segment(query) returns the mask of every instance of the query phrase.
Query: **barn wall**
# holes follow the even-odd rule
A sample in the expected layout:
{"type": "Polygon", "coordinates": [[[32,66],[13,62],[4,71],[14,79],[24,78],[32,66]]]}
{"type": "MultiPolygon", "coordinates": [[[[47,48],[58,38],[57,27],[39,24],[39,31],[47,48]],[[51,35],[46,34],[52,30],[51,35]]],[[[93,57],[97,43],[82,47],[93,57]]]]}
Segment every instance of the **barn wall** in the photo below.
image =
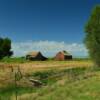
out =
{"type": "Polygon", "coordinates": [[[55,58],[55,60],[60,60],[60,61],[64,60],[64,55],[62,53],[58,53],[55,58]]]}
{"type": "Polygon", "coordinates": [[[55,56],[55,60],[63,61],[64,60],[71,60],[72,59],[72,55],[64,55],[64,54],[60,52],[55,56]]]}
{"type": "Polygon", "coordinates": [[[71,60],[72,58],[72,56],[71,55],[67,55],[67,57],[66,55],[64,59],[67,60],[71,60]]]}

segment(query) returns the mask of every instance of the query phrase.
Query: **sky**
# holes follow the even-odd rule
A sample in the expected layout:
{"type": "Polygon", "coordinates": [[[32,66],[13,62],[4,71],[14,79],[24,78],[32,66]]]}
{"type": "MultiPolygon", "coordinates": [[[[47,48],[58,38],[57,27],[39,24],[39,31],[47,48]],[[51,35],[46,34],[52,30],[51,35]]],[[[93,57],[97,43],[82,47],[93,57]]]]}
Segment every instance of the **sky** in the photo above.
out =
{"type": "Polygon", "coordinates": [[[85,36],[84,27],[90,15],[92,10],[95,5],[100,4],[100,0],[0,0],[0,37],[9,37],[12,41],[12,50],[14,51],[14,55],[17,56],[21,56],[26,54],[27,52],[36,50],[43,52],[44,55],[48,56],[52,56],[57,52],[64,49],[68,51],[74,55],[75,56],[87,56],[88,54],[83,42],[85,36]]]}

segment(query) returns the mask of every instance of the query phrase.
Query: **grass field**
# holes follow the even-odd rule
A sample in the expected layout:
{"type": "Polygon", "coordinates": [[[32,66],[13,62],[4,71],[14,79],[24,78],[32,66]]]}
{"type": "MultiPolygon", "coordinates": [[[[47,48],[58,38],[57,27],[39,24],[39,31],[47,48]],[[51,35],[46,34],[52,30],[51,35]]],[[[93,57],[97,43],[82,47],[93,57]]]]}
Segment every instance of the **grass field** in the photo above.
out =
{"type": "Polygon", "coordinates": [[[63,100],[100,100],[100,95],[99,97],[100,89],[100,85],[99,87],[100,79],[100,69],[95,69],[93,66],[93,65],[92,61],[88,60],[75,60],[71,61],[41,61],[25,62],[21,63],[21,62],[8,62],[1,61],[0,64],[0,100],[16,100],[16,91],[17,93],[17,99],[20,100],[63,100]],[[44,84],[40,87],[35,87],[29,80],[30,78],[38,80],[42,82],[44,84]],[[17,85],[15,83],[15,73],[20,71],[17,70],[20,70],[22,76],[20,79],[20,75],[18,72],[18,80],[16,81],[17,85]]]}

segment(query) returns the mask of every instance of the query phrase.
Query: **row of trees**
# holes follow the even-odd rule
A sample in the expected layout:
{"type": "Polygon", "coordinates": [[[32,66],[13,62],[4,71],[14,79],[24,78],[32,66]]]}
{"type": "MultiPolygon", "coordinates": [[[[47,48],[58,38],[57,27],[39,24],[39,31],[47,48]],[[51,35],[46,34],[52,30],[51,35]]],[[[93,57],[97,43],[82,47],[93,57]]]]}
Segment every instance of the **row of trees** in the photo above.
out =
{"type": "Polygon", "coordinates": [[[3,59],[1,58],[8,56],[6,57],[11,57],[9,56],[13,55],[13,51],[11,51],[11,40],[8,38],[0,38],[0,59],[3,59]]]}

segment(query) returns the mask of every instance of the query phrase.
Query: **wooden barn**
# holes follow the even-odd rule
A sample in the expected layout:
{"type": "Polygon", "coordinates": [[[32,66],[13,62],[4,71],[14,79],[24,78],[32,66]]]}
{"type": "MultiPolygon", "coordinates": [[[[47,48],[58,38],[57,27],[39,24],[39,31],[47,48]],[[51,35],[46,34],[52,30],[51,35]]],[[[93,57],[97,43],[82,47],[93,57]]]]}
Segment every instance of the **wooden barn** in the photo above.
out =
{"type": "Polygon", "coordinates": [[[43,56],[41,52],[37,52],[33,51],[34,52],[30,52],[26,55],[26,59],[36,61],[43,61],[47,59],[47,58],[43,56]]]}
{"type": "Polygon", "coordinates": [[[61,61],[66,60],[72,60],[72,55],[71,55],[66,51],[61,51],[57,53],[55,57],[55,60],[61,61]]]}

